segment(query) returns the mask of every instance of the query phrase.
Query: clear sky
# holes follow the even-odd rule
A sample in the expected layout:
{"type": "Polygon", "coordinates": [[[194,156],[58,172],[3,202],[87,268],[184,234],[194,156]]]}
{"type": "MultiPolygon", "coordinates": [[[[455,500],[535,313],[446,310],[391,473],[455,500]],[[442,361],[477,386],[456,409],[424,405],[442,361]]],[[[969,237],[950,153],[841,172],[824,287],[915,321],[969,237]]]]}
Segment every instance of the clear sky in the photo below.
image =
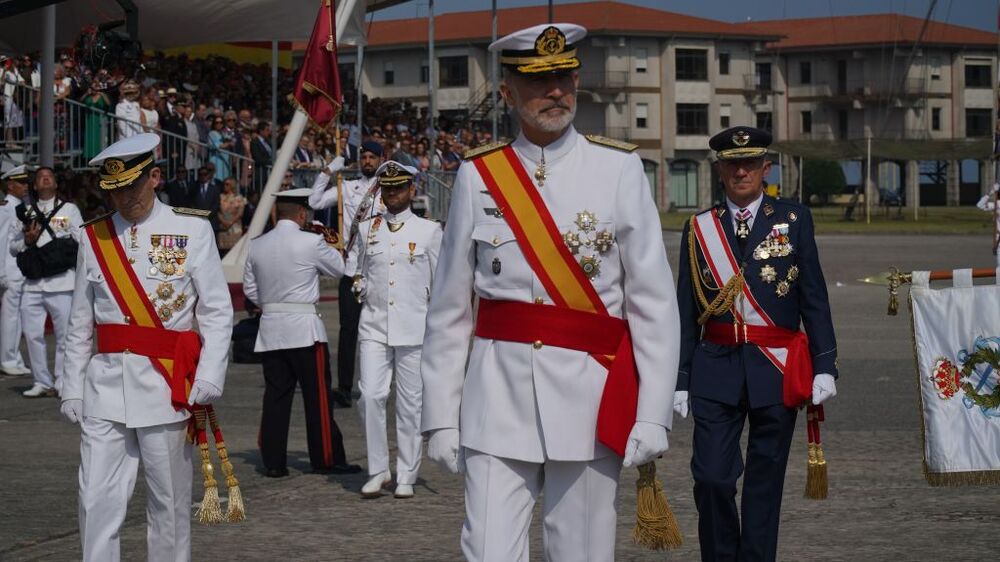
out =
{"type": "MultiPolygon", "coordinates": [[[[749,18],[757,20],[896,12],[923,18],[933,0],[618,0],[633,4],[728,22],[744,21],[749,18]]],[[[938,0],[932,16],[934,20],[996,32],[997,20],[997,0],[938,0]]],[[[427,15],[429,0],[412,0],[405,4],[381,11],[376,15],[376,19],[396,19],[427,15]]],[[[435,0],[435,13],[491,9],[491,0],[435,0]]],[[[498,9],[535,5],[546,5],[546,0],[497,0],[498,9]]],[[[555,4],[569,4],[574,2],[565,0],[555,0],[555,4]]]]}

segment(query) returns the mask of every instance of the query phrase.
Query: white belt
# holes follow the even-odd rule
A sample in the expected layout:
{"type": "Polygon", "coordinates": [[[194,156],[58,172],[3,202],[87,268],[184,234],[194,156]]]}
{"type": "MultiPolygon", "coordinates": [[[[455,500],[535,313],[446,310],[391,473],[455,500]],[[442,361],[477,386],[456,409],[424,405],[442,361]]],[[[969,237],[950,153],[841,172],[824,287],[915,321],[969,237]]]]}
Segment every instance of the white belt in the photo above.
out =
{"type": "Polygon", "coordinates": [[[266,303],[262,305],[262,311],[265,313],[292,313],[313,314],[317,314],[316,306],[314,304],[304,303],[266,303]]]}

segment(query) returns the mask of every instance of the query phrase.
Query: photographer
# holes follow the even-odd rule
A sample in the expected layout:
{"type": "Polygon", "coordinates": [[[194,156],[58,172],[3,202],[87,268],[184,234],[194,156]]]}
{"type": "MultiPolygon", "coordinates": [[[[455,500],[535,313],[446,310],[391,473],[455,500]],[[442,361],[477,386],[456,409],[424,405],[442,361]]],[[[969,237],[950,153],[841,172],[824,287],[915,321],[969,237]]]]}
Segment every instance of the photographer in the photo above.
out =
{"type": "Polygon", "coordinates": [[[21,307],[21,319],[35,384],[22,395],[29,398],[57,396],[61,381],[65,348],[66,329],[69,317],[74,286],[76,256],[82,217],[77,206],[56,197],[57,187],[54,171],[47,167],[40,167],[35,174],[34,189],[27,201],[14,209],[18,220],[11,223],[10,254],[16,258],[17,264],[25,278],[21,307]],[[52,318],[56,344],[54,376],[48,369],[46,343],[44,334],[46,313],[52,318]]]}

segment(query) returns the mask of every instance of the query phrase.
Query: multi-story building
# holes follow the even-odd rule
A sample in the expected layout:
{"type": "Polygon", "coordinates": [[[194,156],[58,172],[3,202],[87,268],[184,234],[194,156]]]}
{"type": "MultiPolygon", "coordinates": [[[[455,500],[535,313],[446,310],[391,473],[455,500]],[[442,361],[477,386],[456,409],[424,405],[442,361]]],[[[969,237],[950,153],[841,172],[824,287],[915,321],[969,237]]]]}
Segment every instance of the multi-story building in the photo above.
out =
{"type": "MultiPolygon", "coordinates": [[[[719,194],[707,144],[711,134],[729,126],[748,124],[772,130],[779,142],[830,144],[842,139],[861,139],[870,135],[882,139],[927,140],[990,136],[993,121],[992,69],[997,65],[994,34],[930,21],[921,37],[922,20],[898,15],[770,21],[733,24],[610,1],[555,5],[555,20],[583,24],[590,32],[578,49],[582,62],[576,128],[636,143],[660,208],[691,208],[708,206],[719,194]]],[[[434,19],[437,109],[444,116],[488,120],[492,111],[506,111],[490,104],[490,11],[441,14],[434,19]]],[[[426,18],[374,22],[359,71],[354,52],[341,53],[340,64],[360,73],[363,91],[370,97],[407,99],[420,106],[429,104],[428,22],[426,18]]],[[[547,20],[546,6],[499,10],[499,35],[547,20]]],[[[781,182],[791,194],[798,179],[795,158],[779,157],[781,182]]],[[[943,175],[949,188],[941,187],[941,201],[959,202],[958,163],[943,175]]],[[[909,185],[919,181],[916,160],[900,166],[909,185]]],[[[993,181],[985,172],[978,175],[981,182],[993,181]]]]}

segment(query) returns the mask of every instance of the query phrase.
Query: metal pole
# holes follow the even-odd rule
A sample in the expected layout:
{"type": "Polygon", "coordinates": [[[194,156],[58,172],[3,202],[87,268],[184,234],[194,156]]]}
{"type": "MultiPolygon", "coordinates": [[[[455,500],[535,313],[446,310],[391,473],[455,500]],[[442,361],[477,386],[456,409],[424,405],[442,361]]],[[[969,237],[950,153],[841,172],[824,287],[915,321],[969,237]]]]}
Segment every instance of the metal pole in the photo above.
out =
{"type": "Polygon", "coordinates": [[[804,183],[803,178],[804,174],[803,161],[803,157],[800,155],[798,165],[798,200],[800,204],[803,203],[803,185],[804,183]]]}
{"type": "Polygon", "coordinates": [[[429,0],[428,31],[429,29],[428,48],[429,56],[428,54],[429,73],[428,82],[429,96],[428,121],[430,133],[429,138],[432,152],[430,160],[430,169],[435,170],[434,160],[434,156],[436,152],[436,141],[437,135],[435,113],[436,115],[436,98],[437,66],[435,57],[434,32],[434,0],[429,0]]]}
{"type": "Polygon", "coordinates": [[[278,41],[272,39],[271,46],[272,55],[271,66],[271,121],[272,125],[270,142],[272,147],[277,147],[278,121],[278,64],[279,54],[278,41]]]}
{"type": "MultiPolygon", "coordinates": [[[[492,119],[492,137],[495,142],[498,137],[498,96],[497,94],[499,85],[498,74],[498,53],[494,52],[491,55],[491,64],[490,68],[491,78],[491,97],[492,119]]],[[[491,42],[496,42],[498,35],[497,10],[497,0],[492,0],[492,17],[491,42]]]]}
{"type": "MultiPolygon", "coordinates": [[[[360,44],[357,47],[357,76],[356,80],[357,84],[356,88],[357,102],[357,112],[358,144],[357,148],[359,151],[363,138],[363,128],[364,124],[363,117],[363,87],[362,89],[364,70],[363,72],[364,57],[364,45],[360,44]]],[[[360,151],[357,156],[360,157],[360,151]]]]}
{"type": "Polygon", "coordinates": [[[553,0],[548,0],[548,23],[553,23],[554,19],[553,16],[553,0]]]}
{"type": "MultiPolygon", "coordinates": [[[[54,163],[54,70],[56,15],[56,5],[52,4],[43,8],[42,40],[40,78],[39,123],[39,164],[51,167],[54,163]]],[[[28,111],[30,120],[30,104],[25,104],[28,111]]]]}
{"type": "Polygon", "coordinates": [[[870,203],[871,199],[870,188],[872,174],[871,165],[871,133],[869,132],[867,136],[867,150],[865,176],[865,198],[866,220],[866,224],[870,224],[871,220],[871,207],[870,203]]]}

